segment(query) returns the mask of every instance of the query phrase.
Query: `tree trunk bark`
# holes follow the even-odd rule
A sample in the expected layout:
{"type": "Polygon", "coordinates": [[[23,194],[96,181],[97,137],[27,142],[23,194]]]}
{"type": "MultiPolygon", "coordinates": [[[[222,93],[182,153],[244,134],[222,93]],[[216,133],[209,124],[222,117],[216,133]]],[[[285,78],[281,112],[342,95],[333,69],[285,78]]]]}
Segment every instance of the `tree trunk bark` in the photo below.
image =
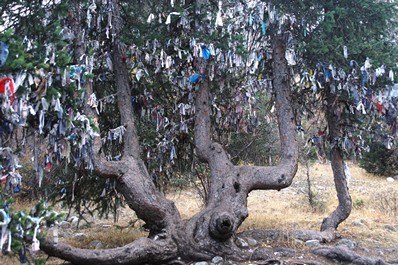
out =
{"type": "Polygon", "coordinates": [[[273,38],[273,60],[274,77],[273,82],[281,143],[281,160],[279,165],[273,167],[253,166],[234,166],[222,146],[212,140],[210,126],[210,106],[209,93],[210,85],[207,77],[200,85],[196,96],[195,137],[195,143],[198,157],[209,164],[211,174],[210,181],[209,199],[205,209],[189,220],[182,233],[192,244],[179,245],[179,249],[184,249],[183,253],[192,253],[188,258],[198,258],[204,256],[210,257],[221,253],[226,256],[231,256],[236,260],[247,258],[248,253],[244,253],[237,248],[234,242],[234,236],[238,228],[248,215],[247,204],[247,194],[254,189],[283,189],[290,185],[297,170],[298,158],[298,146],[296,138],[294,114],[291,105],[290,77],[285,57],[286,45],[286,36],[278,35],[273,38]]]}
{"type": "Polygon", "coordinates": [[[344,162],[341,148],[337,141],[342,138],[343,134],[341,127],[341,114],[338,95],[331,93],[330,87],[326,86],[327,106],[326,113],[329,131],[329,137],[331,144],[331,151],[330,158],[338,200],[338,207],[330,215],[323,220],[321,227],[321,231],[329,232],[333,239],[334,237],[334,233],[340,223],[347,219],[352,209],[352,202],[347,182],[347,177],[344,170],[344,162]]]}

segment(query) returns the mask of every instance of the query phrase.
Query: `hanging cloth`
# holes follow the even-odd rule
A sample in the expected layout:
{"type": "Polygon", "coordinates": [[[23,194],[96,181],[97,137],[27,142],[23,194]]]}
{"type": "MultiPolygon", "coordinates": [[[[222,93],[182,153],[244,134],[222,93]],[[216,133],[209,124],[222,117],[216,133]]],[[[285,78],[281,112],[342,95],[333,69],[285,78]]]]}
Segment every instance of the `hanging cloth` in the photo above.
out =
{"type": "Polygon", "coordinates": [[[6,63],[9,53],[9,45],[3,42],[0,42],[0,67],[4,66],[5,62],[6,63]]]}
{"type": "Polygon", "coordinates": [[[222,27],[223,26],[222,13],[222,1],[219,1],[218,6],[219,9],[217,13],[215,24],[216,28],[218,26],[222,27]]]}
{"type": "Polygon", "coordinates": [[[12,105],[14,101],[14,82],[12,78],[5,78],[0,80],[0,93],[6,93],[7,90],[9,90],[11,94],[10,99],[10,105],[12,105]]]}

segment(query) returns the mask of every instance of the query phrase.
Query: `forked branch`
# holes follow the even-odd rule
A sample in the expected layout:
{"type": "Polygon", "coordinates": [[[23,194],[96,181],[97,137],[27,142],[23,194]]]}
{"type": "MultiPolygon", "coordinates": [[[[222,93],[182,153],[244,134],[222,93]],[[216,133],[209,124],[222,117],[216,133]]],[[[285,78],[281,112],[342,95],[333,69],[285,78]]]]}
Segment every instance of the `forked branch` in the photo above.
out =
{"type": "Polygon", "coordinates": [[[280,189],[289,187],[297,171],[298,161],[298,143],[296,137],[296,126],[294,114],[292,107],[292,101],[290,87],[290,75],[289,70],[285,56],[286,48],[286,40],[285,33],[272,37],[273,53],[273,62],[272,66],[274,75],[273,78],[273,85],[275,96],[276,111],[279,129],[279,133],[281,145],[281,157],[279,165],[271,167],[265,167],[259,166],[255,167],[243,166],[237,168],[242,176],[246,190],[250,191],[254,189],[280,189]]]}

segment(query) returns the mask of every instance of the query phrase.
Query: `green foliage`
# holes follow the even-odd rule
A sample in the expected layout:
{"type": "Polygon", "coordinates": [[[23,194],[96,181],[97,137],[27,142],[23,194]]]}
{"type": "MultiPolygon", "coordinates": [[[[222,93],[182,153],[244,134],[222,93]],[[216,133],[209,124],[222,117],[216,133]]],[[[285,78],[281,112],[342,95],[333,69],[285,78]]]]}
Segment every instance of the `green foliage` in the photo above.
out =
{"type": "Polygon", "coordinates": [[[114,180],[99,177],[91,172],[80,169],[64,163],[54,168],[51,172],[47,174],[45,181],[44,193],[47,195],[49,202],[62,208],[63,210],[68,212],[66,219],[68,219],[72,211],[76,214],[79,219],[77,226],[80,226],[80,219],[89,224],[86,218],[98,214],[100,218],[108,218],[112,215],[116,223],[118,219],[117,209],[124,206],[124,201],[121,195],[117,190],[117,184],[114,180]]]}
{"type": "MultiPolygon", "coordinates": [[[[319,108],[330,114],[339,110],[341,114],[339,124],[332,126],[341,126],[341,136],[350,135],[347,140],[355,142],[355,152],[361,148],[359,140],[353,139],[359,135],[365,138],[369,133],[368,128],[384,127],[384,129],[372,130],[369,134],[377,134],[381,135],[392,134],[391,126],[380,126],[380,123],[386,123],[384,113],[380,115],[376,110],[368,107],[365,115],[354,109],[363,98],[363,93],[368,93],[374,97],[379,91],[384,92],[387,85],[391,85],[393,81],[388,78],[388,71],[396,69],[396,60],[398,53],[398,47],[395,43],[396,39],[393,33],[398,26],[396,18],[397,6],[397,1],[354,1],[344,0],[340,1],[324,0],[315,2],[311,1],[272,1],[275,5],[288,14],[295,16],[295,23],[288,30],[293,33],[292,46],[296,49],[296,53],[300,58],[299,63],[294,68],[295,72],[318,73],[314,76],[319,82],[318,86],[304,85],[298,95],[307,99],[300,101],[297,108],[303,119],[311,119],[319,108]],[[386,68],[386,74],[377,77],[377,82],[364,82],[364,62],[368,57],[373,67],[366,69],[367,73],[374,73],[376,68],[382,66],[386,68]],[[343,70],[348,75],[354,76],[357,81],[342,83],[342,79],[325,78],[330,68],[336,67],[334,71],[343,70]],[[325,93],[327,89],[336,90],[330,94],[336,95],[336,104],[327,107],[325,93]],[[345,83],[346,87],[337,91],[337,86],[345,83]],[[344,57],[343,47],[347,48],[348,54],[347,58],[344,57]],[[360,96],[353,97],[356,89],[360,96]]],[[[344,150],[347,155],[351,155],[353,151],[344,150]]],[[[375,166],[373,170],[381,172],[385,169],[379,170],[375,166]]],[[[384,108],[389,105],[385,104],[384,108]]]]}
{"type": "Polygon", "coordinates": [[[306,65],[311,66],[315,65],[320,62],[331,64],[341,67],[349,65],[350,60],[355,60],[362,63],[368,57],[373,59],[376,65],[384,64],[389,65],[395,64],[394,58],[397,56],[397,48],[391,41],[391,37],[392,29],[396,28],[397,22],[394,18],[397,11],[397,6],[395,2],[385,1],[375,1],[371,0],[359,1],[342,0],[342,1],[323,0],[315,2],[311,1],[296,1],[301,4],[292,4],[291,1],[276,1],[279,5],[280,3],[286,12],[297,16],[297,27],[295,28],[296,40],[302,52],[306,65]],[[348,47],[349,56],[348,60],[343,57],[343,46],[348,47]]]}
{"type": "MultiPolygon", "coordinates": [[[[47,206],[47,203],[43,200],[38,202],[28,213],[26,209],[19,211],[15,211],[12,206],[14,199],[7,194],[3,189],[0,189],[0,202],[2,214],[0,214],[0,222],[7,222],[5,233],[11,232],[11,236],[4,245],[2,250],[7,249],[8,243],[11,239],[11,252],[7,253],[17,256],[19,251],[23,251],[23,249],[29,248],[29,246],[35,239],[35,232],[37,229],[37,238],[39,239],[46,236],[46,231],[41,229],[44,227],[49,228],[53,226],[58,222],[64,219],[63,215],[52,210],[52,208],[47,206]],[[6,216],[3,216],[5,212],[6,216]]],[[[29,251],[27,251],[26,256],[27,261],[35,261],[35,259],[29,251]]]]}
{"type": "Polygon", "coordinates": [[[398,174],[398,159],[396,155],[393,150],[389,150],[382,144],[378,142],[370,142],[370,151],[364,153],[362,158],[359,162],[359,165],[367,171],[367,172],[383,176],[389,176],[393,175],[398,174]]]}
{"type": "Polygon", "coordinates": [[[362,209],[365,205],[365,201],[363,199],[359,198],[355,199],[354,199],[352,203],[353,208],[358,209],[362,209]]]}

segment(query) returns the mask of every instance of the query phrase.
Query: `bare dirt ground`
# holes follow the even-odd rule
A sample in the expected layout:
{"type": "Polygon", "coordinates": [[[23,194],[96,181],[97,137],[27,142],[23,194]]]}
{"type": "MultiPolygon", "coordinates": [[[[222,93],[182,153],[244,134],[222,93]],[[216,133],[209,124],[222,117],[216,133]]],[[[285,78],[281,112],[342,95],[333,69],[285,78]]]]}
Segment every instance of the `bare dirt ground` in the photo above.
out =
{"type": "MultiPolygon", "coordinates": [[[[293,238],[291,231],[297,229],[319,230],[323,218],[333,211],[337,204],[337,199],[330,165],[313,164],[310,169],[311,189],[313,193],[313,206],[311,207],[309,201],[307,176],[305,168],[301,167],[291,187],[280,191],[255,191],[249,194],[249,216],[240,228],[240,233],[252,229],[260,229],[279,230],[280,237],[263,239],[252,237],[242,236],[244,241],[249,242],[248,249],[253,252],[253,259],[260,254],[259,250],[269,249],[267,255],[274,257],[274,263],[249,261],[244,264],[351,264],[337,262],[316,256],[311,252],[315,248],[338,245],[364,256],[376,259],[379,258],[391,264],[398,264],[398,181],[389,182],[384,178],[371,175],[354,165],[350,164],[351,177],[349,184],[354,207],[350,216],[338,229],[340,238],[331,243],[311,246],[302,241],[293,238]]],[[[60,229],[60,241],[65,241],[79,247],[90,248],[110,248],[123,245],[139,237],[147,235],[139,221],[132,225],[130,221],[135,219],[135,213],[127,207],[119,211],[119,222],[114,224],[112,220],[92,219],[91,226],[82,225],[78,230],[73,227],[60,229]]],[[[200,198],[194,188],[171,191],[167,196],[175,202],[184,218],[188,218],[198,212],[202,206],[200,198]]],[[[0,257],[0,264],[20,264],[18,260],[0,257]]],[[[50,258],[47,264],[64,264],[59,260],[50,258]]],[[[228,262],[223,259],[224,264],[237,264],[228,262]]]]}

